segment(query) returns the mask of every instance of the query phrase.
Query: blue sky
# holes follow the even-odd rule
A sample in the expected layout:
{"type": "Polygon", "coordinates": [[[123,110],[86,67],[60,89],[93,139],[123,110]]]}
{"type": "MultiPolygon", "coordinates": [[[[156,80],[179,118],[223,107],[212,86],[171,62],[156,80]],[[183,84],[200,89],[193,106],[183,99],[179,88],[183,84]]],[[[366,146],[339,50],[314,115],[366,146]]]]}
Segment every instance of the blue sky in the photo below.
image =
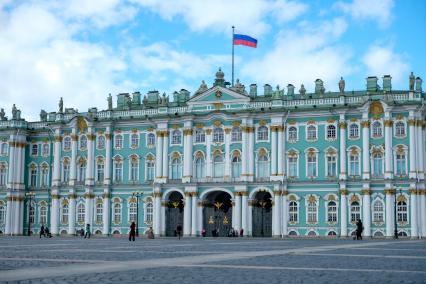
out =
{"type": "Polygon", "coordinates": [[[326,90],[336,90],[341,75],[346,79],[347,90],[365,88],[365,78],[373,74],[381,78],[385,74],[393,75],[393,89],[407,89],[409,72],[426,79],[425,33],[426,23],[426,1],[358,0],[325,1],[255,0],[206,0],[202,1],[180,0],[131,0],[127,1],[111,0],[14,1],[0,0],[0,105],[10,115],[11,104],[16,103],[26,118],[37,119],[40,108],[55,112],[60,96],[64,97],[65,106],[85,111],[92,105],[104,110],[108,93],[139,91],[144,94],[154,89],[171,95],[173,91],[185,88],[194,93],[203,79],[211,87],[217,67],[222,67],[227,80],[231,80],[231,26],[236,25],[236,32],[249,35],[258,39],[258,49],[236,46],[236,77],[247,86],[254,82],[260,87],[266,83],[283,87],[290,83],[298,88],[302,82],[309,91],[313,91],[315,78],[324,79],[326,90]]]}

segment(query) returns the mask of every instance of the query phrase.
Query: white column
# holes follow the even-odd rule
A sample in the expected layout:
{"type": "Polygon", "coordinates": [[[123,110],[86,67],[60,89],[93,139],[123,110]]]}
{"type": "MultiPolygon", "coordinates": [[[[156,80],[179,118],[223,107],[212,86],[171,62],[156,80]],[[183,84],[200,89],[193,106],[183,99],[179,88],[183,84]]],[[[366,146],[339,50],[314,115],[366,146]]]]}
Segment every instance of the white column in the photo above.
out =
{"type": "Polygon", "coordinates": [[[368,189],[364,189],[363,191],[362,189],[363,201],[363,211],[362,209],[363,215],[363,220],[364,230],[363,234],[366,238],[371,236],[371,201],[370,197],[371,191],[368,189]]]}
{"type": "Polygon", "coordinates": [[[273,236],[276,237],[280,237],[281,231],[280,233],[281,217],[281,206],[280,201],[281,191],[279,190],[275,190],[274,193],[274,197],[273,216],[274,221],[273,236]]]}
{"type": "Polygon", "coordinates": [[[154,192],[154,234],[158,236],[159,235],[161,234],[161,192],[154,192]]]}
{"type": "Polygon", "coordinates": [[[425,152],[424,148],[423,131],[422,132],[423,121],[421,120],[417,120],[417,128],[416,126],[417,132],[417,143],[418,163],[417,167],[419,176],[419,179],[422,180],[425,178],[424,171],[424,152],[425,152]]]}
{"type": "Polygon", "coordinates": [[[207,178],[211,178],[212,176],[212,166],[211,157],[211,153],[212,131],[211,129],[207,129],[206,132],[206,176],[207,178]]]}
{"type": "Polygon", "coordinates": [[[73,235],[75,234],[75,227],[76,219],[75,221],[76,215],[76,195],[74,192],[70,192],[69,196],[69,211],[68,234],[73,235]]]}
{"type": "Polygon", "coordinates": [[[162,156],[163,160],[162,164],[163,168],[162,170],[162,174],[164,181],[164,182],[168,179],[169,165],[169,157],[168,153],[169,139],[169,132],[166,130],[165,134],[164,132],[163,145],[163,151],[162,156]]]}
{"type": "Polygon", "coordinates": [[[277,160],[278,156],[277,141],[277,134],[278,126],[271,126],[271,171],[270,175],[274,177],[278,176],[277,175],[277,160]]]}
{"type": "Polygon", "coordinates": [[[192,129],[184,129],[183,134],[184,132],[184,166],[182,182],[187,183],[191,182],[192,174],[192,169],[193,153],[192,155],[193,150],[192,133],[192,129]]]}
{"type": "Polygon", "coordinates": [[[59,232],[59,196],[57,192],[53,193],[52,194],[51,199],[52,197],[51,212],[51,229],[50,227],[51,232],[53,235],[57,235],[59,232]]]}
{"type": "Polygon", "coordinates": [[[85,196],[84,194],[85,200],[85,225],[90,224],[91,230],[93,229],[92,226],[92,222],[93,204],[93,193],[89,192],[91,191],[86,191],[85,196]]]}
{"type": "Polygon", "coordinates": [[[200,218],[196,218],[197,224],[197,230],[201,236],[201,232],[203,228],[203,213],[202,200],[199,200],[197,203],[197,205],[196,210],[199,217],[200,218]]]}
{"type": "Polygon", "coordinates": [[[106,139],[106,155],[105,160],[104,179],[104,184],[106,185],[110,185],[111,183],[112,155],[112,144],[111,127],[108,126],[106,130],[106,135],[105,133],[106,139]]]}
{"type": "Polygon", "coordinates": [[[15,203],[14,210],[14,215],[15,215],[13,228],[14,228],[13,232],[15,235],[19,235],[20,234],[19,230],[20,222],[20,218],[23,216],[20,216],[20,197],[16,196],[14,197],[16,197],[14,203],[15,203]]]}
{"type": "Polygon", "coordinates": [[[161,236],[165,236],[166,235],[165,230],[166,230],[165,217],[166,207],[167,209],[167,203],[165,199],[161,199],[161,203],[160,212],[161,216],[160,229],[160,234],[161,236]]]}
{"type": "Polygon", "coordinates": [[[94,163],[95,159],[94,152],[94,144],[96,136],[93,132],[92,128],[89,128],[88,134],[87,137],[87,160],[86,175],[86,179],[85,184],[88,185],[94,185],[94,163]]]}
{"type": "Polygon", "coordinates": [[[287,236],[288,228],[288,206],[287,197],[288,193],[287,191],[283,191],[282,198],[282,234],[284,237],[287,236]]]}
{"type": "Polygon", "coordinates": [[[191,192],[185,192],[185,198],[184,217],[183,232],[184,236],[189,236],[191,233],[191,223],[192,207],[191,192]]]}
{"type": "Polygon", "coordinates": [[[241,157],[242,167],[242,180],[245,181],[247,180],[248,168],[248,158],[249,160],[248,153],[248,143],[249,127],[243,126],[242,129],[242,153],[241,157]]]}
{"type": "Polygon", "coordinates": [[[241,226],[241,194],[240,192],[236,192],[234,196],[235,202],[235,225],[234,229],[238,231],[240,230],[241,226]]]}
{"type": "Polygon", "coordinates": [[[363,121],[362,124],[362,133],[363,131],[362,138],[362,146],[363,144],[362,153],[362,159],[363,167],[362,165],[363,170],[362,177],[364,179],[370,179],[370,159],[369,140],[370,134],[369,125],[369,121],[363,121]]]}
{"type": "Polygon", "coordinates": [[[70,170],[69,185],[71,186],[75,185],[76,179],[76,165],[77,149],[77,145],[78,137],[76,134],[76,129],[74,128],[72,129],[71,142],[71,159],[70,170]]]}
{"type": "Polygon", "coordinates": [[[17,233],[19,235],[23,235],[23,221],[25,217],[24,216],[24,198],[23,196],[19,198],[17,203],[19,204],[18,207],[19,205],[18,213],[19,213],[17,233]]]}
{"type": "Polygon", "coordinates": [[[13,232],[12,227],[13,222],[12,207],[13,202],[12,201],[12,196],[8,194],[7,198],[6,213],[5,235],[12,233],[10,232],[13,232]]]}
{"type": "Polygon", "coordinates": [[[60,128],[55,130],[54,147],[54,155],[53,176],[53,180],[52,185],[55,186],[59,186],[60,184],[60,169],[61,149],[61,145],[62,137],[60,132],[60,128]]]}
{"type": "Polygon", "coordinates": [[[418,229],[418,221],[417,214],[418,216],[417,196],[417,190],[414,188],[413,188],[409,190],[410,194],[410,203],[411,209],[410,207],[411,231],[411,238],[417,238],[419,234],[418,229]]]}
{"type": "Polygon", "coordinates": [[[386,236],[391,238],[394,234],[394,191],[391,189],[385,189],[386,199],[386,236]]]}
{"type": "Polygon", "coordinates": [[[285,133],[285,130],[283,126],[279,126],[277,129],[278,141],[277,160],[278,158],[277,165],[277,176],[279,176],[279,179],[282,180],[284,176],[285,170],[284,172],[284,168],[285,162],[284,164],[285,159],[284,155],[285,151],[285,141],[284,137],[285,133]]]}
{"type": "Polygon", "coordinates": [[[346,149],[346,129],[347,125],[344,119],[344,115],[343,114],[339,123],[339,127],[340,135],[339,140],[340,146],[339,150],[340,164],[340,170],[339,179],[341,180],[345,180],[347,176],[346,149]]]}
{"type": "Polygon", "coordinates": [[[246,192],[241,192],[241,197],[242,215],[242,223],[241,225],[244,232],[244,236],[247,236],[248,234],[248,212],[248,193],[246,192]]]}
{"type": "Polygon", "coordinates": [[[230,166],[231,162],[230,143],[231,137],[231,130],[230,128],[226,128],[225,131],[225,159],[224,176],[225,180],[229,180],[229,179],[231,176],[230,166]]]}
{"type": "Polygon", "coordinates": [[[162,164],[163,158],[162,160],[163,141],[163,131],[157,131],[156,142],[156,180],[161,179],[162,175],[162,164]]]}
{"type": "Polygon", "coordinates": [[[16,164],[15,161],[16,157],[16,153],[17,151],[15,147],[15,144],[13,136],[11,134],[11,137],[9,141],[9,153],[8,172],[8,180],[7,178],[8,184],[8,188],[10,189],[14,189],[15,187],[16,164]]]}
{"type": "Polygon", "coordinates": [[[423,191],[419,193],[420,203],[420,212],[422,217],[421,220],[421,233],[422,237],[426,237],[426,191],[424,188],[423,191]]]}
{"type": "Polygon", "coordinates": [[[347,237],[347,223],[348,219],[347,212],[347,197],[348,191],[345,189],[341,189],[340,192],[341,196],[340,201],[341,219],[340,217],[341,228],[341,232],[340,233],[341,237],[347,237]]]}
{"type": "Polygon", "coordinates": [[[247,153],[249,158],[248,169],[249,167],[248,172],[249,174],[248,179],[249,181],[253,181],[254,179],[254,142],[255,128],[253,127],[252,126],[249,135],[249,142],[248,151],[247,153]]]}
{"type": "Polygon", "coordinates": [[[411,118],[408,122],[409,126],[409,161],[410,167],[409,174],[409,178],[416,178],[416,169],[417,171],[416,162],[416,147],[415,130],[416,120],[412,119],[411,118]]]}
{"type": "Polygon", "coordinates": [[[392,162],[393,159],[392,154],[392,120],[388,119],[390,120],[385,120],[384,124],[385,126],[385,178],[387,179],[391,179],[393,175],[393,171],[392,162]]]}
{"type": "Polygon", "coordinates": [[[196,192],[192,192],[192,196],[191,217],[191,236],[195,236],[194,237],[200,234],[199,230],[198,232],[197,229],[197,205],[198,199],[197,194],[196,192]]]}
{"type": "Polygon", "coordinates": [[[104,190],[103,199],[103,235],[109,235],[110,227],[110,194],[107,189],[104,190]]]}
{"type": "Polygon", "coordinates": [[[248,201],[248,231],[247,236],[252,236],[253,224],[252,220],[253,208],[253,201],[254,200],[250,199],[248,201]]]}

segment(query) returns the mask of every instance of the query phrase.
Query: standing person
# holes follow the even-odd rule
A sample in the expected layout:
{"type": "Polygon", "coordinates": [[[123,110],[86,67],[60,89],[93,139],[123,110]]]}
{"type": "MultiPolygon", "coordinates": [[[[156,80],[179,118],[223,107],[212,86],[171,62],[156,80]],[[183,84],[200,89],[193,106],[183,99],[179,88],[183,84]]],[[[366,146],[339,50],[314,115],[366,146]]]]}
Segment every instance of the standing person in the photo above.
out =
{"type": "Polygon", "coordinates": [[[134,242],[135,240],[135,236],[136,234],[135,229],[136,227],[135,222],[132,222],[132,224],[130,226],[129,241],[133,240],[134,242]]]}
{"type": "Polygon", "coordinates": [[[176,231],[179,239],[180,241],[182,231],[182,227],[179,223],[176,228],[176,231]]]}
{"type": "Polygon", "coordinates": [[[146,233],[149,240],[150,239],[154,239],[154,233],[152,227],[150,227],[147,231],[146,233]]]}
{"type": "Polygon", "coordinates": [[[42,225],[40,229],[40,239],[42,236],[42,234],[45,238],[45,228],[43,224],[42,225]]]}
{"type": "Polygon", "coordinates": [[[362,233],[364,228],[362,223],[361,219],[359,219],[356,224],[357,227],[356,232],[356,239],[358,240],[362,240],[362,233]]]}
{"type": "Polygon", "coordinates": [[[86,224],[86,233],[84,237],[85,239],[86,237],[90,239],[91,234],[90,229],[90,224],[86,224]]]}
{"type": "Polygon", "coordinates": [[[240,230],[239,236],[240,234],[240,237],[243,237],[244,233],[244,229],[242,227],[240,230]]]}

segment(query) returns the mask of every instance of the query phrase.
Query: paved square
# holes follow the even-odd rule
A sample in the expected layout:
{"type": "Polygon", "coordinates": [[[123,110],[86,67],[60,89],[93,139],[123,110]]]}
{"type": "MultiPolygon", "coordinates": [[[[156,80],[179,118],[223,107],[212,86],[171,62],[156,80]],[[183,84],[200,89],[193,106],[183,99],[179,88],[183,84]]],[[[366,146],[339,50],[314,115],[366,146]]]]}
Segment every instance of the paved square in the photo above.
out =
{"type": "Polygon", "coordinates": [[[0,237],[0,282],[41,283],[173,283],[288,283],[426,283],[426,240],[367,240],[363,241],[311,239],[263,239],[221,238],[217,239],[205,238],[189,238],[180,240],[169,238],[151,240],[139,239],[130,243],[126,238],[93,238],[89,240],[78,238],[59,238],[45,239],[22,237],[0,237]]]}

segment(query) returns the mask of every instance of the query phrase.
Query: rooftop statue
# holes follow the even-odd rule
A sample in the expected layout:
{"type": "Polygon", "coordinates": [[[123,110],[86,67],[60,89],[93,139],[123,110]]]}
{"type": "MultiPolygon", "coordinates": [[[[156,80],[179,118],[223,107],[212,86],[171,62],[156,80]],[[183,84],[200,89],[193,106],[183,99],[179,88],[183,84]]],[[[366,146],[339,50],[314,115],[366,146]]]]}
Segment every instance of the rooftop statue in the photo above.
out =
{"type": "Polygon", "coordinates": [[[57,112],[62,113],[63,113],[63,99],[61,96],[59,103],[59,111],[57,112]]]}
{"type": "Polygon", "coordinates": [[[165,92],[164,91],[163,95],[160,100],[160,104],[163,106],[167,106],[168,104],[168,97],[167,97],[165,92]]]}
{"type": "Polygon", "coordinates": [[[15,119],[13,120],[17,119],[17,109],[15,105],[16,104],[13,104],[12,109],[12,119],[15,119]]]}
{"type": "Polygon", "coordinates": [[[273,99],[278,99],[280,98],[282,93],[283,93],[282,89],[281,91],[279,85],[277,85],[276,88],[275,92],[273,92],[273,99]]]}
{"type": "Polygon", "coordinates": [[[204,80],[203,79],[199,87],[199,88],[195,93],[195,95],[205,92],[207,89],[208,91],[208,87],[204,80]]]}
{"type": "Polygon", "coordinates": [[[299,92],[301,96],[304,96],[306,94],[306,90],[303,83],[302,85],[301,83],[301,86],[299,92]]]}
{"type": "Polygon", "coordinates": [[[409,89],[410,91],[414,91],[415,76],[414,75],[412,71],[409,77],[409,89]]]}
{"type": "Polygon", "coordinates": [[[112,110],[113,106],[112,101],[112,97],[110,93],[107,99],[108,105],[108,110],[112,110]]]}
{"type": "Polygon", "coordinates": [[[5,116],[5,112],[3,108],[1,108],[0,113],[0,121],[8,120],[7,119],[5,116]]]}
{"type": "Polygon", "coordinates": [[[146,105],[148,102],[147,96],[144,96],[143,101],[143,105],[146,105]]]}
{"type": "Polygon", "coordinates": [[[345,87],[345,81],[342,76],[341,78],[338,85],[339,86],[339,90],[341,94],[344,93],[345,87]]]}
{"type": "Polygon", "coordinates": [[[245,93],[245,86],[242,84],[241,83],[238,78],[236,81],[236,83],[233,88],[235,91],[242,94],[245,93]]]}
{"type": "Polygon", "coordinates": [[[47,113],[46,111],[42,109],[40,112],[40,120],[43,121],[47,121],[47,113]]]}
{"type": "Polygon", "coordinates": [[[16,113],[16,118],[17,120],[21,120],[21,110],[18,109],[16,113]]]}
{"type": "Polygon", "coordinates": [[[125,101],[127,106],[130,111],[132,103],[130,96],[127,95],[125,98],[125,101]]]}
{"type": "Polygon", "coordinates": [[[289,96],[293,96],[294,94],[294,86],[292,84],[288,84],[287,88],[288,90],[287,95],[289,96]]]}

